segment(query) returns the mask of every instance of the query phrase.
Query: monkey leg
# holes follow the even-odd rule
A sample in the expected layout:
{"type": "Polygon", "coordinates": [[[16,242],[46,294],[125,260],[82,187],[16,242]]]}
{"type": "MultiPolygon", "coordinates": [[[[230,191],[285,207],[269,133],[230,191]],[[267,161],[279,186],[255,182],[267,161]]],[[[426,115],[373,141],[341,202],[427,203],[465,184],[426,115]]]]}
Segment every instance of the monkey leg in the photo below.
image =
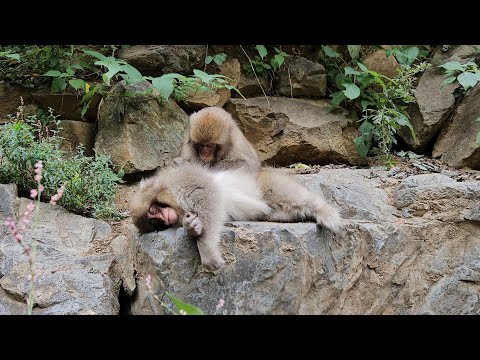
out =
{"type": "Polygon", "coordinates": [[[201,262],[207,269],[212,270],[217,270],[222,268],[226,264],[222,256],[219,245],[220,239],[220,230],[217,234],[213,234],[200,237],[197,242],[197,246],[200,254],[201,262]]]}
{"type": "Polygon", "coordinates": [[[183,225],[187,232],[190,236],[200,236],[202,232],[203,228],[203,225],[198,216],[198,215],[191,212],[187,212],[189,213],[186,213],[183,219],[183,225]]]}
{"type": "Polygon", "coordinates": [[[262,191],[266,203],[272,208],[272,212],[266,215],[263,219],[268,221],[287,222],[314,220],[320,226],[327,228],[334,232],[339,231],[340,221],[340,216],[338,210],[329,204],[321,195],[313,193],[300,184],[293,177],[268,168],[261,170],[257,178],[257,182],[262,191]]]}

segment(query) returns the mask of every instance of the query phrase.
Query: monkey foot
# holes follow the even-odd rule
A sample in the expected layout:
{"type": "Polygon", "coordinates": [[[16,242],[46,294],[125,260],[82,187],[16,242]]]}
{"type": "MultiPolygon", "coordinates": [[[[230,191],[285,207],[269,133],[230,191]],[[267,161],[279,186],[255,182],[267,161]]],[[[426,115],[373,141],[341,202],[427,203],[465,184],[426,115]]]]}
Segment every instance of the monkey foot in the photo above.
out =
{"type": "Polygon", "coordinates": [[[197,236],[201,235],[203,228],[202,222],[201,221],[196,214],[189,212],[187,213],[186,213],[183,219],[183,225],[187,232],[190,236],[197,236]]]}
{"type": "Polygon", "coordinates": [[[218,270],[224,267],[226,263],[223,258],[218,258],[220,259],[209,259],[205,261],[202,261],[202,265],[209,270],[213,271],[218,270]]]}
{"type": "Polygon", "coordinates": [[[335,210],[331,209],[328,211],[322,211],[320,215],[319,213],[316,217],[317,221],[317,224],[323,227],[324,228],[326,228],[335,233],[339,233],[341,223],[341,219],[339,213],[335,210]]]}

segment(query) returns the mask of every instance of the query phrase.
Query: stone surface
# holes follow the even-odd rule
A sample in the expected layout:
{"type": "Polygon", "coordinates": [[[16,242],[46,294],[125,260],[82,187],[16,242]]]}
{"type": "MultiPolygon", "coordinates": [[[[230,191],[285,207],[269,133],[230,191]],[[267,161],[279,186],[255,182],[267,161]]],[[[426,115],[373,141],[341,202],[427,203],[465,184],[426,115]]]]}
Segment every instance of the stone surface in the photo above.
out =
{"type": "Polygon", "coordinates": [[[424,152],[428,146],[430,141],[441,129],[445,122],[450,116],[455,104],[454,90],[458,87],[458,83],[450,83],[441,89],[441,83],[445,78],[438,68],[429,68],[421,77],[415,92],[415,98],[418,105],[412,104],[409,109],[411,120],[410,120],[415,132],[418,142],[416,145],[408,128],[403,127],[399,133],[400,135],[412,149],[418,152],[424,152]]]}
{"type": "Polygon", "coordinates": [[[79,121],[65,120],[61,120],[60,123],[61,130],[59,132],[59,136],[63,138],[61,149],[67,151],[71,153],[76,153],[76,149],[79,144],[83,144],[85,146],[85,150],[84,154],[87,156],[91,156],[94,154],[93,150],[94,144],[94,140],[95,136],[93,131],[94,124],[79,121]]]}
{"type": "MultiPolygon", "coordinates": [[[[322,190],[328,199],[341,208],[344,227],[338,235],[319,229],[312,223],[285,224],[262,222],[239,222],[227,223],[222,234],[222,250],[228,265],[216,275],[202,270],[196,245],[181,228],[143,235],[137,239],[137,259],[138,289],[132,305],[133,314],[165,313],[165,311],[145,288],[145,276],[151,273],[154,292],[168,303],[163,294],[167,291],[211,314],[480,314],[479,288],[480,278],[480,224],[461,217],[479,203],[480,181],[458,182],[439,174],[413,176],[402,181],[388,177],[387,171],[340,169],[324,170],[319,174],[300,175],[296,177],[314,191],[322,190]],[[225,299],[224,308],[216,310],[218,300],[225,299]],[[445,216],[439,216],[444,208],[445,216]]],[[[134,228],[129,236],[135,236],[134,228]]]]}
{"type": "MultiPolygon", "coordinates": [[[[119,310],[118,292],[121,284],[111,269],[114,258],[113,253],[105,251],[104,242],[108,243],[111,232],[110,226],[105,222],[86,218],[68,212],[60,206],[41,203],[39,211],[40,216],[38,232],[30,226],[24,234],[24,240],[29,240],[34,236],[38,239],[35,266],[37,271],[35,297],[33,314],[103,314],[108,315],[117,314],[119,310]]],[[[0,314],[24,314],[30,286],[27,256],[22,254],[22,248],[13,239],[3,224],[7,216],[21,217],[29,201],[24,198],[17,199],[15,187],[10,185],[0,185],[2,204],[0,208],[0,220],[2,224],[0,234],[0,314]]]]}
{"type": "Polygon", "coordinates": [[[391,78],[396,77],[400,66],[395,58],[392,53],[387,59],[384,49],[380,49],[368,54],[363,61],[363,63],[368,69],[391,78]]]}
{"type": "Polygon", "coordinates": [[[260,159],[264,160],[267,164],[283,166],[298,162],[302,162],[306,164],[325,164],[331,162],[357,164],[362,162],[354,146],[352,140],[360,134],[354,126],[354,121],[338,113],[325,113],[329,102],[325,100],[292,99],[277,97],[269,97],[270,109],[264,96],[246,100],[240,99],[231,99],[225,107],[237,121],[243,133],[259,152],[260,159]]]}
{"type": "Polygon", "coordinates": [[[60,115],[62,119],[86,121],[87,122],[93,123],[97,120],[98,106],[101,99],[100,94],[95,94],[90,103],[89,107],[84,116],[81,115],[82,107],[81,101],[82,97],[76,94],[67,92],[63,93],[58,93],[52,94],[49,88],[32,93],[32,96],[42,105],[44,109],[53,108],[55,115],[60,115]]]}
{"type": "Polygon", "coordinates": [[[20,98],[22,96],[24,100],[24,104],[28,104],[32,102],[31,96],[29,91],[18,86],[11,85],[0,80],[0,123],[8,121],[8,115],[17,113],[17,108],[21,105],[20,98]]]}
{"type": "MultiPolygon", "coordinates": [[[[238,89],[242,93],[244,97],[248,97],[263,96],[262,87],[266,94],[270,89],[270,84],[268,80],[263,77],[258,77],[258,81],[255,77],[256,76],[248,77],[242,72],[239,82],[238,89]]],[[[241,96],[235,93],[234,92],[233,97],[239,97],[241,96]]]]}
{"type": "Polygon", "coordinates": [[[324,97],[326,93],[326,86],[327,80],[324,66],[316,62],[312,61],[300,56],[289,56],[285,58],[284,64],[278,72],[278,81],[275,88],[276,93],[283,96],[302,97],[324,97]]]}
{"type": "MultiPolygon", "coordinates": [[[[111,90],[111,94],[107,99],[102,101],[99,107],[98,126],[98,131],[95,141],[95,148],[97,152],[109,154],[116,165],[122,166],[126,174],[155,169],[159,166],[163,166],[179,153],[182,142],[187,130],[188,116],[173,100],[167,102],[161,99],[155,91],[146,96],[123,97],[117,94],[125,91],[125,86],[120,82],[111,90]]],[[[140,90],[144,89],[146,83],[136,86],[140,90]]]]}
{"type": "Polygon", "coordinates": [[[206,52],[206,45],[135,45],[123,48],[118,52],[118,57],[126,61],[131,65],[137,68],[143,75],[154,76],[159,76],[168,73],[179,73],[183,75],[191,75],[194,69],[203,69],[206,52]]]}
{"type": "Polygon", "coordinates": [[[474,53],[476,48],[480,47],[480,45],[451,45],[447,51],[442,51],[442,46],[438,46],[435,48],[435,52],[431,60],[432,65],[436,66],[441,65],[447,62],[454,61],[459,61],[460,63],[464,63],[472,59],[474,53]]]}
{"type": "Polygon", "coordinates": [[[480,169],[480,145],[476,143],[476,139],[477,135],[480,131],[480,121],[476,121],[480,118],[480,86],[478,83],[468,96],[463,99],[458,107],[456,112],[448,126],[444,128],[434,146],[432,154],[433,157],[440,157],[447,164],[454,167],[469,167],[475,169],[480,169]]]}

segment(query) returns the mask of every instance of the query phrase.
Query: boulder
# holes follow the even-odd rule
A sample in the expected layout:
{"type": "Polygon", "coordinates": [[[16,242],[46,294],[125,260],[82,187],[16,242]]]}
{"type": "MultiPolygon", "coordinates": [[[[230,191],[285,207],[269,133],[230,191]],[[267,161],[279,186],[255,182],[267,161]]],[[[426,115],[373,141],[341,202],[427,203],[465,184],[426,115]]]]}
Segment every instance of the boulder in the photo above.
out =
{"type": "Polygon", "coordinates": [[[456,112],[448,126],[444,128],[434,146],[432,154],[433,157],[440,157],[447,164],[454,167],[469,167],[475,169],[480,169],[480,145],[476,143],[477,134],[480,132],[480,121],[477,120],[480,118],[480,84],[477,84],[470,94],[462,100],[456,112]]]}
{"type": "Polygon", "coordinates": [[[206,45],[135,45],[122,48],[118,53],[118,58],[123,59],[136,68],[144,75],[149,76],[158,76],[168,73],[179,73],[183,75],[191,75],[194,69],[203,69],[206,53],[206,45]]]}
{"type": "Polygon", "coordinates": [[[237,121],[243,133],[259,152],[260,159],[268,164],[282,166],[298,162],[309,164],[326,164],[331,162],[353,164],[358,164],[362,163],[353,143],[353,139],[360,135],[354,124],[354,120],[350,119],[339,113],[327,113],[328,101],[324,100],[293,99],[277,97],[269,97],[270,109],[265,97],[245,99],[231,99],[226,106],[226,110],[230,112],[237,121]]]}
{"type": "Polygon", "coordinates": [[[105,153],[111,156],[113,163],[119,166],[123,166],[125,173],[135,173],[155,169],[166,164],[179,153],[183,139],[186,134],[188,122],[188,115],[172,100],[166,101],[161,98],[155,90],[147,95],[125,96],[119,95],[126,91],[144,91],[149,86],[144,83],[139,85],[127,86],[120,81],[113,87],[109,96],[99,104],[98,131],[95,141],[95,150],[100,153],[105,153]]]}
{"type": "MultiPolygon", "coordinates": [[[[258,77],[258,81],[255,76],[247,76],[242,72],[241,76],[239,81],[238,88],[244,97],[254,97],[263,95],[264,90],[266,94],[270,89],[270,84],[268,80],[263,77],[258,77]]],[[[240,95],[234,92],[233,97],[240,97],[240,95]]]]}
{"type": "MultiPolygon", "coordinates": [[[[71,214],[60,206],[41,203],[39,210],[38,230],[33,229],[33,220],[24,234],[24,240],[38,239],[35,266],[37,274],[35,282],[34,314],[94,314],[113,315],[119,312],[118,296],[121,283],[119,277],[111,271],[114,255],[103,247],[105,242],[109,243],[109,237],[112,232],[110,226],[105,222],[71,214]]],[[[20,245],[16,243],[4,225],[1,225],[0,237],[0,314],[26,314],[26,302],[30,287],[28,261],[20,245]]],[[[0,220],[3,224],[7,216],[13,216],[18,222],[30,200],[16,197],[16,189],[13,185],[0,185],[0,193],[3,200],[0,209],[0,220]]]]}
{"type": "Polygon", "coordinates": [[[285,58],[284,64],[278,72],[278,81],[275,88],[275,92],[279,95],[291,97],[324,97],[326,93],[326,86],[327,80],[324,66],[323,65],[300,56],[295,56],[291,55],[285,58]]]}
{"type": "Polygon", "coordinates": [[[400,66],[392,53],[387,59],[384,49],[380,49],[368,54],[363,60],[363,64],[370,70],[374,71],[390,78],[393,78],[397,76],[400,66]]]}
{"type": "Polygon", "coordinates": [[[8,122],[8,115],[17,113],[17,109],[21,104],[20,96],[22,97],[25,105],[26,105],[32,102],[32,99],[29,91],[18,86],[12,85],[0,80],[0,123],[8,122]]]}
{"type": "Polygon", "coordinates": [[[450,116],[455,104],[454,90],[458,87],[458,83],[451,83],[442,88],[440,84],[445,78],[438,68],[430,68],[422,75],[415,91],[416,104],[411,104],[409,108],[410,120],[415,132],[418,143],[415,143],[408,128],[403,127],[399,133],[400,135],[411,148],[418,152],[424,152],[428,146],[430,141],[441,129],[445,122],[450,116]]]}

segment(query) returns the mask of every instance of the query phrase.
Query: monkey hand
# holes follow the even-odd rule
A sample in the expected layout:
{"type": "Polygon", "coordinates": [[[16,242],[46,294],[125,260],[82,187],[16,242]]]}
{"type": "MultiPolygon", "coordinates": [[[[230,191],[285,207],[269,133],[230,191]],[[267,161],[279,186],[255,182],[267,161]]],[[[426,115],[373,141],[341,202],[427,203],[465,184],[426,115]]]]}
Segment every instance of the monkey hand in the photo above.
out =
{"type": "Polygon", "coordinates": [[[203,225],[201,221],[197,215],[191,212],[187,212],[189,213],[186,213],[183,219],[183,227],[186,229],[187,233],[191,236],[200,236],[202,232],[203,228],[203,225]]]}
{"type": "Polygon", "coordinates": [[[341,222],[341,218],[338,211],[333,207],[328,205],[328,207],[323,208],[321,212],[317,212],[316,218],[317,224],[325,228],[326,228],[335,233],[339,233],[341,222]]]}
{"type": "Polygon", "coordinates": [[[179,166],[187,163],[189,162],[181,157],[177,157],[172,160],[171,161],[170,165],[173,166],[179,166]]]}

